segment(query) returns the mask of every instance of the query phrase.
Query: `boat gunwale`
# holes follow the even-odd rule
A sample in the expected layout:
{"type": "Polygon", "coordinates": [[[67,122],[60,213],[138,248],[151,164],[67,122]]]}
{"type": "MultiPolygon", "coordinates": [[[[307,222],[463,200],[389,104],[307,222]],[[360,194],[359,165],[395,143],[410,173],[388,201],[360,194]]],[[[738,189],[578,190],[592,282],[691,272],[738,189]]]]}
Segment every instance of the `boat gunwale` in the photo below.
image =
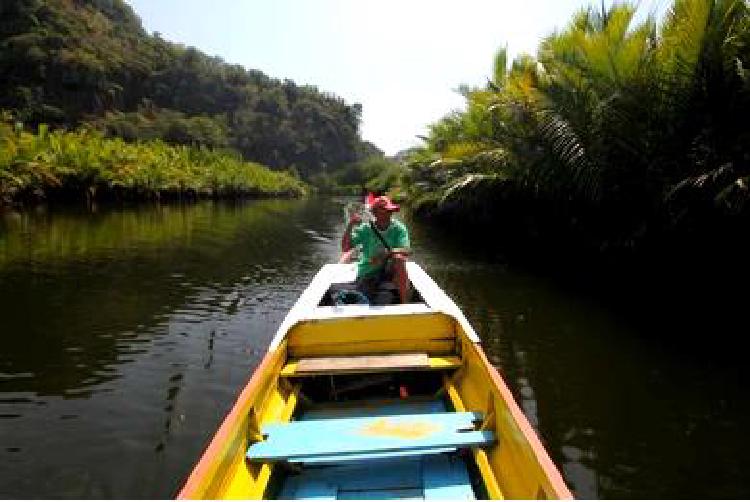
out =
{"type": "Polygon", "coordinates": [[[542,443],[538,433],[531,424],[525,414],[521,409],[508,386],[497,369],[488,359],[480,343],[473,343],[472,345],[488,373],[512,417],[531,449],[539,466],[550,483],[554,498],[562,500],[571,500],[575,498],[564,480],[560,472],[542,443]]]}
{"type": "Polygon", "coordinates": [[[218,468],[221,461],[223,451],[228,443],[233,441],[238,428],[246,418],[244,414],[245,404],[253,400],[253,394],[257,392],[267,374],[275,362],[273,353],[265,353],[263,358],[253,372],[251,377],[245,385],[233,404],[230,410],[223,419],[219,428],[203,451],[198,462],[191,471],[176,498],[181,499],[196,499],[206,494],[200,493],[202,482],[218,468]]]}

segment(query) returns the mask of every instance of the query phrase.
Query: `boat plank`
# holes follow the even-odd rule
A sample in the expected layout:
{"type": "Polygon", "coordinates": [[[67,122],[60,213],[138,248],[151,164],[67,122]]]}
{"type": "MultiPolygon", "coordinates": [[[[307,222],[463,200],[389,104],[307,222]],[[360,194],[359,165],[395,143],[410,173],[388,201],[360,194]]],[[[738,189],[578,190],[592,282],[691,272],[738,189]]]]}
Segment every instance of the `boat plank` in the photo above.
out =
{"type": "Polygon", "coordinates": [[[422,459],[417,457],[412,459],[399,459],[361,464],[340,465],[318,468],[305,468],[298,477],[298,483],[311,481],[324,482],[334,485],[340,490],[364,490],[396,488],[421,488],[423,483],[422,476],[422,459]]]}
{"type": "MultiPolygon", "coordinates": [[[[287,425],[269,425],[262,431],[268,435],[268,440],[253,444],[247,451],[247,458],[253,461],[281,461],[293,458],[303,461],[308,457],[343,455],[354,455],[384,452],[403,452],[427,449],[462,447],[475,447],[491,444],[495,439],[494,433],[483,431],[472,431],[475,414],[469,413],[462,423],[458,417],[434,419],[436,415],[389,416],[372,419],[348,419],[293,422],[287,425]],[[350,422],[345,427],[341,422],[350,422]],[[316,428],[310,424],[320,424],[316,428]]],[[[448,415],[464,415],[460,414],[443,414],[448,415]]]]}
{"type": "Polygon", "coordinates": [[[281,371],[281,376],[289,378],[312,376],[324,374],[344,374],[391,371],[426,370],[431,370],[435,371],[453,369],[461,367],[461,359],[457,357],[447,357],[441,356],[429,357],[426,353],[408,354],[387,354],[372,356],[347,356],[307,358],[296,360],[290,360],[281,371]]]}
{"type": "Polygon", "coordinates": [[[309,465],[336,464],[344,462],[356,462],[377,460],[403,458],[416,457],[426,455],[431,455],[443,453],[451,453],[456,451],[457,447],[448,447],[444,448],[433,448],[417,449],[401,451],[377,452],[372,452],[357,454],[344,454],[313,456],[291,457],[287,460],[290,463],[301,463],[309,465]]]}
{"type": "Polygon", "coordinates": [[[430,367],[430,360],[428,355],[424,353],[408,353],[406,354],[388,354],[369,356],[330,357],[306,358],[299,360],[295,373],[307,374],[312,373],[333,373],[353,371],[395,370],[400,369],[421,369],[430,367]]]}
{"type": "Polygon", "coordinates": [[[420,489],[392,489],[388,490],[373,490],[351,491],[344,491],[338,493],[338,500],[423,500],[423,491],[420,489]]]}
{"type": "Polygon", "coordinates": [[[412,352],[423,352],[433,355],[449,355],[455,352],[455,340],[452,336],[444,338],[429,338],[409,340],[381,340],[369,341],[365,340],[330,343],[324,343],[320,340],[311,339],[308,344],[289,347],[289,355],[293,357],[324,357],[342,355],[382,354],[412,352]]]}
{"type": "Polygon", "coordinates": [[[471,500],[475,498],[466,466],[463,461],[443,455],[425,456],[423,462],[424,499],[432,499],[471,500]]]}
{"type": "Polygon", "coordinates": [[[475,422],[481,421],[483,414],[474,412],[444,412],[407,415],[389,415],[377,417],[364,417],[297,421],[282,423],[270,423],[262,427],[261,433],[270,435],[279,434],[284,437],[301,436],[312,434],[323,434],[334,433],[339,436],[350,435],[358,437],[399,437],[409,440],[415,437],[425,437],[443,432],[454,432],[460,429],[473,429],[475,422]]]}
{"type": "Polygon", "coordinates": [[[313,480],[308,482],[298,484],[293,494],[295,499],[328,500],[336,500],[338,489],[335,484],[322,480],[313,480]]]}

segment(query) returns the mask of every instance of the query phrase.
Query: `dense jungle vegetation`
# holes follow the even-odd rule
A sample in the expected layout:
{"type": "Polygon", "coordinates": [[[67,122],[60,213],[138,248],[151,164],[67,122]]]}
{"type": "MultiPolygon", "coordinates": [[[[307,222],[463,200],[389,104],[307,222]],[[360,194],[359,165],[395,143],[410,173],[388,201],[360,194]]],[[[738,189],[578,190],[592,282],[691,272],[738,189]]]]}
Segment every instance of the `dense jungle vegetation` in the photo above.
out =
{"type": "Polygon", "coordinates": [[[555,249],[623,254],[669,243],[707,243],[718,248],[743,239],[748,230],[750,170],[750,21],[747,2],[740,0],[676,0],[659,24],[653,17],[634,24],[635,6],[626,4],[580,10],[566,28],[551,34],[541,42],[536,56],[522,55],[508,65],[506,50],[497,52],[493,75],[484,88],[464,88],[466,111],[454,112],[431,126],[423,147],[411,153],[406,179],[412,200],[421,211],[470,223],[491,224],[509,240],[555,243],[555,249]]]}
{"type": "Polygon", "coordinates": [[[418,211],[449,223],[454,232],[468,230],[479,245],[522,256],[578,278],[593,270],[594,280],[614,284],[637,283],[632,290],[623,288],[622,296],[649,298],[657,306],[673,300],[675,309],[717,313],[709,304],[720,304],[724,312],[743,306],[733,291],[749,277],[747,261],[750,245],[750,16],[746,0],[675,0],[663,18],[635,22],[636,5],[622,3],[580,10],[564,28],[542,39],[535,56],[521,55],[509,63],[505,49],[496,53],[493,75],[482,88],[461,87],[467,105],[430,126],[424,145],[411,153],[401,180],[418,211]],[[644,279],[652,285],[643,289],[644,279]]]}
{"type": "MultiPolygon", "coordinates": [[[[230,148],[248,161],[287,171],[304,180],[331,181],[334,172],[372,157],[383,158],[377,147],[361,140],[358,131],[362,107],[310,86],[300,86],[289,80],[279,81],[256,70],[249,70],[206,55],[192,47],[184,47],[145,32],[137,15],[121,0],[4,0],[0,6],[0,109],[10,112],[15,120],[36,133],[38,124],[47,124],[50,128],[72,130],[80,126],[99,131],[106,136],[130,141],[158,141],[172,145],[190,145],[194,152],[230,148]]],[[[160,143],[155,148],[156,157],[166,148],[160,143]]],[[[91,138],[81,131],[77,137],[91,138]]]]}

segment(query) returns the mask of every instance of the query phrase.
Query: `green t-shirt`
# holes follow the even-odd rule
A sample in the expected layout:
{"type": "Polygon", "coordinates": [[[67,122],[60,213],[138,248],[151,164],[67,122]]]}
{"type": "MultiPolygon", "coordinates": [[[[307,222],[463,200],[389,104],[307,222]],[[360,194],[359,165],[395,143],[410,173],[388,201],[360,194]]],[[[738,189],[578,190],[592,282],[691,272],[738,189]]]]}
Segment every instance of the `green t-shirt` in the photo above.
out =
{"type": "MultiPolygon", "coordinates": [[[[385,248],[380,240],[371,227],[369,223],[363,223],[352,230],[351,239],[352,246],[359,246],[360,250],[360,255],[358,265],[358,278],[376,273],[383,265],[371,265],[370,259],[379,254],[385,252],[385,248]]],[[[410,246],[408,231],[405,225],[401,222],[395,219],[391,219],[390,225],[384,230],[378,229],[379,233],[385,240],[391,248],[409,248],[410,246]]]]}

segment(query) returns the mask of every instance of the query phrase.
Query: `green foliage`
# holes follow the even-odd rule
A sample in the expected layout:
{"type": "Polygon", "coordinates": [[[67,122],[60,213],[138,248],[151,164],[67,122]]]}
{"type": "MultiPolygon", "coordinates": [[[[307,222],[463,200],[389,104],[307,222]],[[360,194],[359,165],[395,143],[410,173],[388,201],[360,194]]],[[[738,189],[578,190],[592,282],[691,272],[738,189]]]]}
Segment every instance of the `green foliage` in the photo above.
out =
{"type": "Polygon", "coordinates": [[[630,248],[665,233],[704,233],[718,225],[730,225],[738,236],[748,217],[750,162],[750,82],[747,69],[750,64],[750,16],[747,3],[741,0],[677,0],[659,27],[652,17],[635,24],[635,7],[628,4],[580,10],[566,27],[542,40],[536,58],[522,54],[508,68],[504,49],[498,52],[492,77],[483,89],[463,89],[467,110],[449,115],[432,126],[424,148],[411,156],[408,190],[412,198],[431,210],[472,213],[481,205],[490,220],[501,214],[524,214],[524,226],[531,234],[542,228],[555,228],[558,235],[578,236],[591,248],[630,248]]]}
{"type": "Polygon", "coordinates": [[[171,110],[143,110],[139,112],[124,113],[120,112],[107,112],[104,117],[90,122],[91,127],[104,131],[107,136],[123,138],[128,141],[161,139],[171,144],[180,144],[221,148],[228,146],[228,129],[225,118],[221,116],[214,117],[200,116],[187,117],[182,113],[171,110]]]}
{"type": "Polygon", "coordinates": [[[235,155],[202,147],[171,146],[160,140],[130,143],[118,138],[107,138],[95,131],[83,129],[73,132],[58,130],[50,131],[46,125],[40,125],[36,135],[16,129],[9,123],[0,123],[0,199],[7,201],[54,197],[95,198],[109,195],[122,197],[151,198],[169,194],[203,196],[281,195],[296,196],[305,194],[304,184],[288,174],[272,171],[258,164],[247,162],[235,155]]]}
{"type": "Polygon", "coordinates": [[[23,123],[71,127],[88,122],[109,135],[134,140],[161,139],[169,143],[235,148],[248,160],[281,169],[294,165],[304,179],[366,157],[367,145],[359,140],[360,104],[349,105],[341,99],[310,86],[299,86],[288,80],[281,81],[267,77],[262,72],[224,63],[221,59],[208,56],[193,48],[171,43],[144,31],[137,16],[123,0],[3,0],[0,10],[0,109],[12,109],[23,123]]]}
{"type": "Polygon", "coordinates": [[[343,193],[357,195],[365,191],[384,193],[397,188],[401,186],[404,169],[400,164],[386,158],[380,153],[368,157],[358,162],[346,165],[334,171],[330,177],[318,177],[312,182],[324,192],[343,193]]]}

